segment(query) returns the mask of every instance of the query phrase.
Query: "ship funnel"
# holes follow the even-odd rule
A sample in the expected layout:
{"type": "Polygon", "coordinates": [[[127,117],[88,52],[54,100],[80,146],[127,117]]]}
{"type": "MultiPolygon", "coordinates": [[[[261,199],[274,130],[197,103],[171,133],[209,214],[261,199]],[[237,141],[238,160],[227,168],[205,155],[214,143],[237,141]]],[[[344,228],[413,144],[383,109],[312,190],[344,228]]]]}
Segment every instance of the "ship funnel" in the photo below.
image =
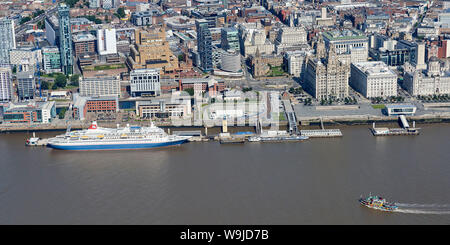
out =
{"type": "Polygon", "coordinates": [[[88,129],[97,129],[97,122],[95,121],[94,120],[88,129]]]}

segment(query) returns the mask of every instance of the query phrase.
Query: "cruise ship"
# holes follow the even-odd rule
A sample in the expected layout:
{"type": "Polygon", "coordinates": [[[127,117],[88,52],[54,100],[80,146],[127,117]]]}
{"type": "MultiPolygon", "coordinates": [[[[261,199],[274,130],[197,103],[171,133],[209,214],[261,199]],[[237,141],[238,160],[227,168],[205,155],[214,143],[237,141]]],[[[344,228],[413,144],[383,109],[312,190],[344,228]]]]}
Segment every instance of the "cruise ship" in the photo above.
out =
{"type": "Polygon", "coordinates": [[[144,149],[158,147],[173,146],[182,144],[188,141],[191,136],[179,136],[166,134],[163,129],[156,127],[152,122],[150,127],[131,126],[112,128],[106,128],[98,127],[97,123],[94,121],[87,130],[79,130],[70,132],[70,129],[64,134],[49,139],[47,146],[55,149],[66,150],[108,150],[131,149],[144,149]]]}

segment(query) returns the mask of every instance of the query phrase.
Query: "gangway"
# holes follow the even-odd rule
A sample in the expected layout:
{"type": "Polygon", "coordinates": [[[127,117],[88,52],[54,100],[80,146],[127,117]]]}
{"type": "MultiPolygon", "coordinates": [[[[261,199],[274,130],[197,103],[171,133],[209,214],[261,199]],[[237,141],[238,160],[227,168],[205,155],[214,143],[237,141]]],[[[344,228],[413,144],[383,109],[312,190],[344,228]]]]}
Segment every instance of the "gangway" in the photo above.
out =
{"type": "Polygon", "coordinates": [[[406,117],[404,115],[400,115],[399,117],[401,124],[402,127],[404,128],[408,128],[410,127],[407,120],[406,121],[406,117]]]}

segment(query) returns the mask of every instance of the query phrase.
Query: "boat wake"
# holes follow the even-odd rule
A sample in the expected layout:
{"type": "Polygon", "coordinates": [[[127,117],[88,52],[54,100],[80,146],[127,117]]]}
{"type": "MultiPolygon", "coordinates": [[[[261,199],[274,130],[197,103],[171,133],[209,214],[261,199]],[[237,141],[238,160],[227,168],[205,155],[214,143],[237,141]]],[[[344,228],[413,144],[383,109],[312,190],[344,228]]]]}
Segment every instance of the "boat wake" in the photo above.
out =
{"type": "Polygon", "coordinates": [[[395,203],[398,207],[394,212],[404,213],[417,214],[450,214],[450,205],[448,204],[415,204],[399,203],[395,203]]]}

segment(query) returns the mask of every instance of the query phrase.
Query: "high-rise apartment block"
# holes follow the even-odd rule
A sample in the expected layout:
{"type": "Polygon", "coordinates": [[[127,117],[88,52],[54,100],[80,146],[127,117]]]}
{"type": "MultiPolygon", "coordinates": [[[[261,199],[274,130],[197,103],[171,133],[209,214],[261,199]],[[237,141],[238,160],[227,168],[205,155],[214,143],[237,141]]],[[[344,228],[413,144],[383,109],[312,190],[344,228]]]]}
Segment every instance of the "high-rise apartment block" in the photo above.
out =
{"type": "Polygon", "coordinates": [[[32,99],[34,98],[34,94],[36,90],[36,85],[35,81],[34,72],[27,71],[29,72],[20,72],[16,74],[17,80],[17,87],[19,100],[27,100],[32,99]]]}
{"type": "Polygon", "coordinates": [[[8,64],[8,66],[0,66],[0,101],[2,102],[9,101],[13,100],[13,89],[12,74],[11,69],[8,64]]]}
{"type": "Polygon", "coordinates": [[[72,44],[72,36],[70,20],[69,7],[65,3],[61,3],[58,8],[59,26],[59,44],[61,59],[62,71],[67,75],[73,73],[73,62],[72,55],[73,57],[72,44]]]}
{"type": "Polygon", "coordinates": [[[100,29],[98,30],[97,31],[97,46],[98,54],[101,55],[117,54],[116,34],[116,30],[114,29],[100,29]]]}
{"type": "Polygon", "coordinates": [[[200,20],[196,20],[197,42],[197,50],[199,57],[199,67],[205,72],[209,72],[213,70],[212,51],[212,38],[211,33],[208,26],[208,21],[201,19],[200,20]]]}
{"type": "Polygon", "coordinates": [[[14,21],[10,19],[6,18],[1,18],[0,21],[0,64],[10,64],[10,50],[16,48],[15,32],[14,27],[14,21]]]}

